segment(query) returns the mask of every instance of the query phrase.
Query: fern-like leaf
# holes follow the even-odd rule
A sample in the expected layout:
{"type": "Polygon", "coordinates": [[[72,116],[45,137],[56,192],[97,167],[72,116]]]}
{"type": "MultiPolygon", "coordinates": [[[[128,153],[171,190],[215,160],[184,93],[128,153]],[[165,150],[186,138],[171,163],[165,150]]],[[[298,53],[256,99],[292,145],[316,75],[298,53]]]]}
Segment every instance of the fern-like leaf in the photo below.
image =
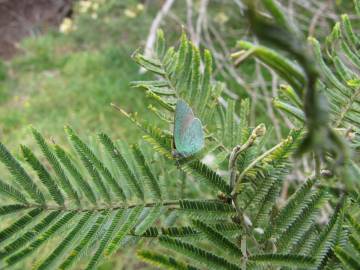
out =
{"type": "Polygon", "coordinates": [[[106,211],[102,211],[93,223],[89,230],[88,228],[86,233],[79,242],[77,246],[70,252],[68,257],[62,263],[59,268],[62,269],[68,269],[84,254],[86,249],[96,238],[99,234],[99,232],[107,221],[108,221],[110,214],[106,211]]]}
{"type": "Polygon", "coordinates": [[[231,193],[231,189],[229,185],[227,184],[223,178],[203,163],[200,161],[196,160],[189,163],[183,165],[182,167],[185,172],[188,172],[195,176],[198,180],[210,185],[214,188],[225,193],[225,194],[229,194],[231,193]]]}
{"type": "Polygon", "coordinates": [[[0,231],[0,244],[11,237],[12,236],[16,234],[27,225],[31,222],[38,216],[42,213],[42,209],[36,208],[38,209],[31,210],[30,212],[26,213],[16,221],[8,227],[0,231]]]}
{"type": "Polygon", "coordinates": [[[37,268],[39,270],[49,269],[50,267],[54,267],[59,260],[64,253],[69,247],[79,233],[81,229],[83,229],[86,224],[92,216],[93,214],[90,212],[86,212],[88,213],[82,214],[82,218],[77,222],[77,224],[68,234],[51,254],[51,255],[44,260],[37,268]]]}
{"type": "Polygon", "coordinates": [[[144,209],[146,210],[146,215],[136,227],[134,232],[135,232],[136,235],[143,235],[159,218],[163,213],[164,208],[160,205],[147,209],[149,208],[144,209]]]}
{"type": "Polygon", "coordinates": [[[195,227],[199,229],[199,231],[203,232],[207,239],[212,242],[214,246],[218,249],[223,250],[235,256],[240,256],[241,252],[240,248],[234,243],[228,239],[221,233],[210,226],[199,220],[193,220],[193,223],[195,227]]]}
{"type": "MultiPolygon", "coordinates": [[[[119,199],[124,200],[125,200],[125,196],[123,190],[110,172],[108,168],[99,160],[93,152],[75,133],[70,127],[67,127],[66,130],[70,138],[78,152],[89,160],[90,163],[99,171],[103,178],[106,182],[112,189],[113,191],[119,199]]],[[[104,194],[108,194],[108,192],[104,190],[103,189],[104,194]]],[[[109,195],[105,195],[106,197],[109,195]]]]}
{"type": "Polygon", "coordinates": [[[12,255],[5,259],[5,262],[8,267],[15,264],[16,263],[23,259],[24,257],[29,255],[37,249],[42,244],[47,241],[50,237],[54,236],[57,231],[65,225],[76,215],[76,211],[73,211],[66,214],[61,218],[47,230],[41,234],[38,238],[29,244],[29,245],[18,252],[12,255]]]}
{"type": "Polygon", "coordinates": [[[241,268],[233,264],[221,257],[219,257],[211,253],[199,248],[187,243],[183,242],[179,240],[170,238],[165,236],[161,236],[158,241],[164,246],[182,254],[204,265],[209,269],[240,270],[241,268]]]}
{"type": "Polygon", "coordinates": [[[120,209],[120,210],[116,211],[111,220],[110,226],[109,227],[99,241],[99,245],[91,259],[86,268],[87,270],[94,269],[101,260],[102,258],[103,253],[104,253],[107,246],[110,242],[119,226],[121,220],[124,214],[124,210],[120,209]]]}
{"type": "Polygon", "coordinates": [[[270,266],[276,266],[274,265],[296,268],[301,267],[306,268],[310,268],[314,266],[315,261],[313,258],[304,256],[297,255],[283,254],[263,254],[259,255],[255,255],[251,256],[248,258],[250,264],[270,266]]]}
{"type": "Polygon", "coordinates": [[[349,251],[345,251],[344,249],[340,247],[336,247],[335,249],[335,253],[337,257],[343,264],[346,268],[347,269],[355,270],[360,269],[360,263],[359,258],[354,258],[349,251]]]}
{"type": "Polygon", "coordinates": [[[143,200],[144,198],[144,194],[142,189],[139,184],[138,180],[130,168],[128,164],[123,156],[118,149],[107,135],[103,133],[99,135],[99,138],[101,142],[116,164],[121,172],[124,178],[132,192],[139,198],[143,200]]]}
{"type": "Polygon", "coordinates": [[[151,193],[152,198],[156,200],[162,200],[162,196],[160,187],[159,186],[158,181],[156,177],[152,171],[148,163],[146,162],[145,157],[142,151],[139,146],[135,145],[133,148],[134,155],[137,161],[137,163],[141,170],[144,178],[144,183],[146,187],[151,193]]]}
{"type": "Polygon", "coordinates": [[[143,210],[143,206],[138,206],[136,207],[128,210],[128,213],[126,213],[126,220],[121,226],[118,233],[117,233],[113,239],[109,244],[105,251],[105,255],[110,255],[116,251],[120,246],[121,242],[124,238],[135,226],[138,221],[139,215],[140,215],[142,210],[143,210]]]}
{"type": "Polygon", "coordinates": [[[69,154],[66,153],[64,149],[57,145],[55,147],[55,152],[58,158],[63,165],[69,172],[72,176],[79,189],[84,193],[86,197],[92,204],[96,205],[96,197],[94,192],[91,187],[85,180],[79,171],[70,159],[69,154]]]}
{"type": "Polygon", "coordinates": [[[70,198],[74,200],[79,205],[80,205],[80,201],[78,195],[76,191],[73,187],[56,157],[53,152],[48,145],[43,137],[38,131],[33,128],[32,127],[32,132],[34,136],[34,137],[41,149],[43,153],[54,170],[57,175],[57,180],[58,180],[61,187],[70,198]]]}
{"type": "Polygon", "coordinates": [[[203,200],[205,201],[197,200],[180,200],[180,210],[187,214],[191,217],[205,220],[207,219],[214,220],[219,219],[223,219],[231,217],[235,214],[235,209],[231,205],[223,203],[219,201],[209,201],[203,200]]]}
{"type": "Polygon", "coordinates": [[[0,161],[5,164],[8,169],[13,176],[15,181],[22,187],[23,187],[25,192],[36,202],[41,203],[39,204],[44,204],[45,200],[44,196],[38,188],[31,178],[25,171],[18,161],[13,157],[2,143],[0,143],[0,161]]]}
{"type": "Polygon", "coordinates": [[[139,250],[137,254],[142,260],[155,266],[162,267],[165,269],[176,270],[199,270],[199,269],[195,267],[177,260],[171,257],[167,256],[154,252],[146,250],[139,250]]]}
{"type": "Polygon", "coordinates": [[[36,237],[61,215],[60,211],[54,211],[50,213],[39,222],[35,225],[29,230],[27,231],[22,235],[17,237],[15,240],[4,247],[2,249],[0,252],[0,259],[2,259],[9,256],[14,253],[25,245],[30,241],[36,237]]]}
{"type": "Polygon", "coordinates": [[[45,185],[55,202],[60,205],[64,205],[64,198],[62,194],[58,188],[55,182],[52,178],[51,176],[46,169],[36,157],[29,148],[23,145],[21,147],[25,159],[37,173],[41,182],[45,185]]]}
{"type": "Polygon", "coordinates": [[[0,180],[0,193],[15,200],[16,201],[23,204],[27,204],[28,203],[24,194],[23,194],[12,186],[0,180]]]}

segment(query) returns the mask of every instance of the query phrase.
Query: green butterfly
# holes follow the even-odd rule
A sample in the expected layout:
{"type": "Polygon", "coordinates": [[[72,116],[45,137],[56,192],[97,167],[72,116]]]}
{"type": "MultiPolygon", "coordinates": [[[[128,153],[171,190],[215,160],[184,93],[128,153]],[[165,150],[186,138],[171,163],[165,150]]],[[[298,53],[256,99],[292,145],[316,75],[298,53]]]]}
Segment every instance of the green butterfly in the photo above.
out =
{"type": "Polygon", "coordinates": [[[201,121],[195,117],[193,112],[189,105],[183,100],[179,99],[176,104],[175,116],[174,123],[174,147],[173,156],[176,158],[185,158],[190,156],[196,153],[201,150],[204,146],[204,134],[201,121]]]}

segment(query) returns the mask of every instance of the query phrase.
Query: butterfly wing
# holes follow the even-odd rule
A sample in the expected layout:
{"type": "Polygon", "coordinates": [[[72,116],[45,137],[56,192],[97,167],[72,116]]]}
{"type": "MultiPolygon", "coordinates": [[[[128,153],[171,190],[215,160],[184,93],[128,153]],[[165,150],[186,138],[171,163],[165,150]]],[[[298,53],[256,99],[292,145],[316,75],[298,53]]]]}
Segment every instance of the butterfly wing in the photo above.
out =
{"type": "Polygon", "coordinates": [[[178,150],[180,154],[181,154],[186,157],[192,155],[201,150],[204,146],[204,135],[201,121],[197,118],[194,118],[190,124],[181,138],[181,144],[182,146],[181,150],[178,150]]]}
{"type": "Polygon", "coordinates": [[[180,99],[179,99],[176,104],[175,114],[174,127],[174,140],[175,146],[178,151],[182,149],[184,146],[182,143],[182,138],[185,131],[191,122],[194,118],[194,115],[191,109],[187,104],[186,102],[180,99]]]}
{"type": "Polygon", "coordinates": [[[174,139],[176,150],[178,153],[185,157],[189,156],[195,153],[203,147],[204,143],[204,136],[201,121],[195,117],[191,109],[185,101],[179,99],[176,105],[174,127],[174,139]]]}

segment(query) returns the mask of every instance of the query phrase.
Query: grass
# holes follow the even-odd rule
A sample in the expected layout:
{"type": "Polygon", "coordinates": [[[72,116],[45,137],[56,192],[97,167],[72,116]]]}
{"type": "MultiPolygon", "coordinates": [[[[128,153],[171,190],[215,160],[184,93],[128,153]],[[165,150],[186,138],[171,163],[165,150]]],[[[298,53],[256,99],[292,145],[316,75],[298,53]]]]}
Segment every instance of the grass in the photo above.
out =
{"type": "Polygon", "coordinates": [[[48,138],[52,137],[56,141],[64,141],[65,137],[63,130],[63,125],[70,125],[84,136],[94,134],[100,130],[108,133],[117,138],[126,138],[132,142],[140,137],[133,136],[135,127],[109,106],[112,101],[127,110],[142,112],[147,105],[144,95],[140,94],[140,90],[129,88],[129,82],[133,80],[140,80],[149,75],[145,74],[139,74],[139,67],[131,60],[131,54],[134,48],[140,47],[147,33],[149,23],[153,15],[151,11],[140,13],[136,18],[130,18],[123,15],[126,8],[135,8],[137,1],[122,1],[121,7],[115,8],[116,3],[109,2],[98,10],[98,18],[93,20],[89,14],[80,14],[75,17],[76,31],[66,34],[53,31],[40,36],[31,37],[20,43],[23,53],[8,63],[0,63],[0,103],[1,141],[12,149],[20,143],[30,145],[34,143],[28,130],[28,125],[33,125],[38,129],[48,138]],[[115,11],[108,11],[111,7],[115,11]]]}

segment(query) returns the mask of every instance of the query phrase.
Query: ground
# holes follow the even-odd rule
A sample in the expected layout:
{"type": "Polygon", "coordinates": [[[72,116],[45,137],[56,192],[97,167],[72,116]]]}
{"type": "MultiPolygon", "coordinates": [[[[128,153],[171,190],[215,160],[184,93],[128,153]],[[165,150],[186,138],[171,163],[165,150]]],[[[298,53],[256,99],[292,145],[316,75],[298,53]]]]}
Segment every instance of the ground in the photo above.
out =
{"type": "Polygon", "coordinates": [[[4,59],[9,59],[15,55],[18,51],[18,44],[26,36],[36,35],[40,32],[43,32],[50,27],[56,26],[60,24],[64,17],[71,14],[72,0],[0,0],[0,50],[0,57],[4,59]]]}

